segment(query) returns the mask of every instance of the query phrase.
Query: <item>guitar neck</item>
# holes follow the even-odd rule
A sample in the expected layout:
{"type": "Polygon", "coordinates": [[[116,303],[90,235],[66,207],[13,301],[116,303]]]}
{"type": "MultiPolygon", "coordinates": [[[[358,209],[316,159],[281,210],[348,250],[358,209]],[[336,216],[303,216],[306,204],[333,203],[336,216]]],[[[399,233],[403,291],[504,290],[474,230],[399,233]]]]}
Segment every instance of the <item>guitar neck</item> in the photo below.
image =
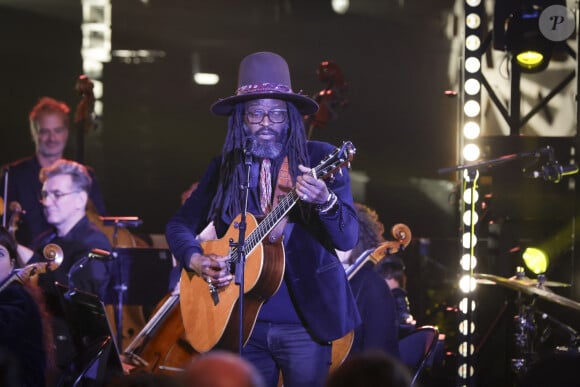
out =
{"type": "Polygon", "coordinates": [[[253,232],[246,238],[246,254],[248,254],[266,237],[287,214],[298,201],[298,196],[293,188],[288,194],[287,193],[273,210],[267,215],[253,232]]]}

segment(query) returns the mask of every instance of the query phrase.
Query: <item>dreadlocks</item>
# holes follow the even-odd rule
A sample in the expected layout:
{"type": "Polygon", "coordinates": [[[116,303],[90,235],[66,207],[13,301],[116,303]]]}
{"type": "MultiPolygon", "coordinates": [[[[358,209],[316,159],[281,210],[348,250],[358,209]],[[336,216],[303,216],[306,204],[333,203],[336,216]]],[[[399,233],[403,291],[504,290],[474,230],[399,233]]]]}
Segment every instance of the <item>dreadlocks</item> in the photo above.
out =
{"type": "MultiPolygon", "coordinates": [[[[246,135],[244,128],[244,103],[238,103],[229,118],[228,125],[228,130],[222,151],[222,160],[218,188],[209,213],[209,220],[217,221],[223,216],[231,220],[242,211],[242,203],[239,188],[245,177],[243,158],[243,146],[246,135]]],[[[289,125],[283,151],[272,163],[273,178],[276,182],[278,172],[284,157],[288,156],[289,169],[294,185],[297,176],[301,174],[298,168],[299,163],[308,167],[310,162],[306,146],[307,142],[304,127],[303,117],[292,103],[287,101],[289,125]]]]}

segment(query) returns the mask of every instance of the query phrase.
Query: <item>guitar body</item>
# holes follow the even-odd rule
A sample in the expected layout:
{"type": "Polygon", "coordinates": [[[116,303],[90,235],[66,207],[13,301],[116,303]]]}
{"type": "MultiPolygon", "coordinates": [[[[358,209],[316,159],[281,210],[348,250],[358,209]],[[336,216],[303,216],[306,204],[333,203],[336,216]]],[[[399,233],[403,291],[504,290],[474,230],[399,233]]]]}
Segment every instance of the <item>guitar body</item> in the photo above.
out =
{"type": "Polygon", "coordinates": [[[341,338],[334,340],[332,343],[331,359],[330,372],[334,371],[337,368],[342,364],[350,352],[354,339],[354,330],[349,332],[341,338]]]}
{"type": "MultiPolygon", "coordinates": [[[[239,319],[238,315],[239,287],[232,281],[228,286],[218,289],[219,302],[214,304],[207,282],[196,273],[183,270],[181,276],[180,290],[182,318],[187,340],[198,353],[206,352],[217,346],[226,349],[236,350],[238,346],[239,319]]],[[[244,307],[243,344],[247,341],[251,333],[258,313],[264,301],[276,292],[282,281],[285,266],[283,249],[280,241],[274,244],[266,244],[258,243],[246,256],[244,275],[244,307]]],[[[237,241],[239,232],[238,227],[240,215],[232,223],[223,237],[219,239],[206,241],[201,243],[205,255],[211,255],[226,256],[230,255],[230,241],[237,241]]],[[[247,214],[246,219],[246,236],[259,226],[254,216],[247,214]]]]}

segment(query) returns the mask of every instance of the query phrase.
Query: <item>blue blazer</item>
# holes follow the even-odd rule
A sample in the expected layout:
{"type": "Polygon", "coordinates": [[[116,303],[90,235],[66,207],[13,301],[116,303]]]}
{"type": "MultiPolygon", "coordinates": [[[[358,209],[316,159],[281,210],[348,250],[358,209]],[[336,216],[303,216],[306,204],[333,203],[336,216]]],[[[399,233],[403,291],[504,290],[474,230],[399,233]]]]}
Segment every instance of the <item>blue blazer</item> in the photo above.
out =
{"type": "MultiPolygon", "coordinates": [[[[333,180],[327,180],[327,185],[338,197],[338,208],[325,214],[319,214],[313,207],[300,202],[291,210],[285,232],[289,237],[284,240],[286,263],[286,270],[284,280],[294,305],[302,321],[315,339],[326,342],[340,338],[360,324],[360,317],[343,268],[336,256],[334,249],[345,250],[352,249],[357,243],[359,231],[350,185],[350,179],[347,171],[344,167],[341,175],[336,173],[333,180]],[[300,216],[301,210],[308,213],[307,222],[300,216]]],[[[171,251],[183,267],[187,267],[191,254],[203,252],[195,237],[208,224],[207,220],[210,206],[217,189],[221,158],[216,158],[211,163],[197,189],[169,221],[166,228],[166,235],[171,251]]],[[[248,211],[255,215],[260,215],[258,182],[259,168],[254,166],[251,173],[248,211]]],[[[335,147],[327,143],[310,141],[308,147],[311,163],[310,167],[314,167],[325,157],[334,151],[335,147]]],[[[218,237],[222,236],[233,219],[223,219],[215,225],[218,237]]]]}

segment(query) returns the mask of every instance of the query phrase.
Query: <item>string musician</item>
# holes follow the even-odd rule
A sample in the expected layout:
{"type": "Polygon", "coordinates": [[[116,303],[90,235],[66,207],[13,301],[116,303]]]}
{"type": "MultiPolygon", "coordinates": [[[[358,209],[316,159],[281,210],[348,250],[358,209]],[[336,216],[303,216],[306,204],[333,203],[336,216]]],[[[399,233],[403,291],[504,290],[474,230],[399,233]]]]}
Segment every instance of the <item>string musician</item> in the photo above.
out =
{"type": "Polygon", "coordinates": [[[35,285],[23,281],[23,278],[16,275],[17,261],[17,245],[11,234],[5,229],[0,226],[0,371],[0,385],[7,386],[15,386],[34,387],[46,385],[53,354],[50,324],[41,295],[35,285]]]}
{"type": "MultiPolygon", "coordinates": [[[[57,160],[62,158],[67,144],[69,132],[69,116],[70,108],[63,102],[50,97],[42,97],[29,113],[30,134],[35,147],[34,155],[18,160],[3,167],[4,175],[0,176],[0,195],[6,194],[4,201],[6,205],[11,207],[13,203],[17,203],[22,212],[21,219],[16,235],[17,242],[25,246],[29,246],[37,236],[50,227],[44,214],[40,200],[41,183],[39,179],[41,168],[48,167],[57,160]]],[[[99,215],[106,215],[106,209],[99,185],[92,169],[88,168],[92,183],[89,195],[99,215]]]]}
{"type": "MultiPolygon", "coordinates": [[[[354,340],[348,355],[352,355],[371,350],[377,350],[397,358],[399,357],[398,336],[398,324],[395,300],[390,289],[383,279],[375,270],[375,263],[367,259],[349,280],[362,320],[362,324],[354,330],[354,340]]],[[[358,242],[354,249],[344,252],[338,252],[344,265],[350,267],[364,254],[368,253],[370,249],[375,249],[384,242],[384,224],[379,220],[377,212],[364,204],[355,203],[355,208],[360,224],[358,242]]]]}
{"type": "Polygon", "coordinates": [[[44,214],[50,227],[38,237],[30,248],[19,244],[18,249],[19,262],[21,266],[47,261],[41,252],[49,242],[62,248],[64,259],[56,270],[39,275],[38,282],[42,289],[46,299],[48,310],[53,315],[53,328],[55,339],[57,365],[64,370],[68,368],[74,356],[75,352],[68,326],[62,314],[59,292],[56,287],[55,281],[72,289],[77,289],[97,295],[103,300],[108,288],[111,275],[110,262],[95,259],[87,260],[89,253],[95,248],[111,252],[111,245],[105,234],[89,221],[86,212],[92,180],[85,166],[74,161],[59,159],[50,166],[41,170],[40,179],[42,185],[41,194],[44,214]]]}
{"type": "MultiPolygon", "coordinates": [[[[194,283],[205,282],[205,289],[197,296],[211,297],[216,307],[221,307],[227,294],[237,291],[231,268],[232,263],[227,255],[227,230],[236,227],[234,219],[246,208],[242,186],[248,185],[247,209],[248,215],[277,217],[278,198],[296,198],[287,216],[278,220],[277,227],[262,240],[265,253],[264,262],[268,268],[281,256],[281,270],[270,295],[255,295],[263,304],[257,309],[252,332],[240,353],[261,372],[267,386],[277,386],[280,372],[285,386],[321,386],[328,375],[332,341],[345,335],[360,323],[360,318],[343,269],[334,249],[349,250],[355,246],[358,236],[358,223],[354,209],[349,177],[346,167],[330,181],[313,176],[311,169],[336,148],[326,143],[306,140],[303,116],[314,113],[319,107],[312,99],[292,91],[289,68],[284,58],[272,52],[257,52],[246,57],[240,62],[237,94],[217,101],[211,108],[212,113],[230,117],[221,156],[213,160],[196,189],[166,225],[166,235],[171,251],[194,283]],[[212,253],[196,237],[209,224],[213,225],[218,241],[225,243],[225,253],[212,253]]],[[[181,308],[194,308],[201,304],[193,299],[186,304],[183,272],[181,286],[181,308]]],[[[187,337],[203,337],[209,334],[206,330],[187,337]]],[[[188,322],[184,313],[184,324],[187,332],[188,322]]],[[[252,235],[249,227],[245,235],[252,235]]]]}

